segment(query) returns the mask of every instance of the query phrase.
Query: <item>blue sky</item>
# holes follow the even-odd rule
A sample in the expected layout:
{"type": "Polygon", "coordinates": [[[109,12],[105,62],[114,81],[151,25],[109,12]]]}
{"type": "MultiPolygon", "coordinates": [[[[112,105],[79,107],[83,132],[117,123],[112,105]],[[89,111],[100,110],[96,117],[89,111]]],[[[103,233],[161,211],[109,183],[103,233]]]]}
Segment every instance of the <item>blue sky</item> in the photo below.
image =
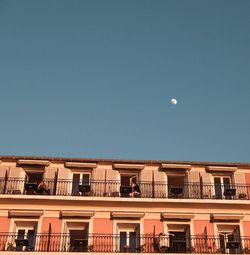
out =
{"type": "Polygon", "coordinates": [[[198,161],[235,161],[250,162],[250,0],[244,0],[115,0],[0,0],[0,155],[23,155],[136,159],[190,160],[198,161]],[[175,107],[168,102],[173,97],[179,101],[175,107]]]}

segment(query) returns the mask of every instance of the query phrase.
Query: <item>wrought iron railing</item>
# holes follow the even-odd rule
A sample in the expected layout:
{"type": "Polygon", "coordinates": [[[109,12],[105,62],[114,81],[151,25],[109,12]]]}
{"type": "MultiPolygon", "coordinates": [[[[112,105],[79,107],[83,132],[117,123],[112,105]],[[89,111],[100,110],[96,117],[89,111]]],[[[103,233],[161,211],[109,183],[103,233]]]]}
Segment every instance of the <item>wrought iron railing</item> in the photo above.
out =
{"type": "MultiPolygon", "coordinates": [[[[23,194],[28,195],[32,194],[43,195],[70,196],[81,196],[104,197],[132,197],[131,187],[122,187],[120,181],[104,180],[92,180],[87,183],[77,183],[73,180],[61,179],[43,179],[45,187],[46,188],[39,190],[37,183],[28,182],[24,179],[12,178],[0,178],[0,194],[23,194]]],[[[196,182],[185,183],[182,185],[167,184],[164,182],[139,182],[140,193],[133,196],[139,198],[170,198],[177,199],[175,198],[186,199],[219,199],[250,200],[250,186],[241,184],[220,185],[196,182]]]]}
{"type": "Polygon", "coordinates": [[[66,234],[55,234],[51,233],[47,234],[20,235],[13,233],[0,233],[0,251],[22,251],[45,252],[86,252],[115,253],[119,252],[138,253],[181,253],[216,254],[250,254],[250,237],[235,238],[232,240],[222,239],[218,237],[210,236],[174,236],[134,235],[124,235],[92,234],[79,236],[66,234]]]}

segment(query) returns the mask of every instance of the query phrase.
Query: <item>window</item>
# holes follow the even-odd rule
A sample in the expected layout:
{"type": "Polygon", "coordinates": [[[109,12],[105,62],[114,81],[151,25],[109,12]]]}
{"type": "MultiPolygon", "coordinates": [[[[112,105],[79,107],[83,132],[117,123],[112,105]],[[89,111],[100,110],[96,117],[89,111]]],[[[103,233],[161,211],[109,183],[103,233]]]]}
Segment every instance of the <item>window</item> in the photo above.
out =
{"type": "MultiPolygon", "coordinates": [[[[133,192],[132,187],[132,183],[138,184],[138,180],[139,178],[137,173],[120,173],[120,178],[121,184],[120,189],[120,193],[122,197],[129,197],[132,193],[133,192]]],[[[139,185],[137,185],[138,189],[139,191],[140,189],[139,185]]]]}
{"type": "Polygon", "coordinates": [[[233,192],[234,189],[231,189],[231,178],[227,176],[217,176],[219,177],[214,177],[214,191],[215,193],[214,198],[219,199],[225,198],[227,199],[231,199],[233,195],[236,195],[233,192]]]}
{"type": "Polygon", "coordinates": [[[15,221],[17,237],[15,241],[16,245],[16,250],[19,251],[30,251],[34,250],[35,246],[36,235],[37,229],[37,222],[22,222],[17,221],[16,223],[15,221]]]}
{"type": "Polygon", "coordinates": [[[219,245],[220,246],[219,249],[221,253],[234,254],[236,254],[241,253],[242,249],[240,234],[240,230],[239,226],[229,225],[218,225],[219,245]]]}
{"type": "Polygon", "coordinates": [[[72,195],[89,195],[91,190],[90,182],[91,178],[91,175],[92,174],[84,172],[86,173],[73,173],[72,180],[72,195]]]}
{"type": "Polygon", "coordinates": [[[172,175],[168,175],[168,193],[170,198],[183,198],[184,196],[184,184],[185,176],[181,176],[175,175],[177,176],[172,175]]]}
{"type": "Polygon", "coordinates": [[[132,174],[121,174],[121,186],[130,186],[132,182],[133,183],[137,183],[138,181],[138,175],[132,174]]]}
{"type": "Polygon", "coordinates": [[[42,172],[26,171],[26,174],[27,182],[32,183],[38,183],[43,180],[43,172],[42,172]]]}
{"type": "Polygon", "coordinates": [[[63,244],[66,245],[70,245],[67,247],[67,250],[72,251],[88,251],[88,246],[89,242],[88,238],[89,226],[88,222],[66,222],[65,229],[66,227],[66,233],[68,233],[68,240],[63,244]]]}
{"type": "Polygon", "coordinates": [[[170,224],[168,225],[169,241],[169,248],[171,252],[176,253],[182,253],[191,252],[191,242],[190,229],[190,225],[184,224],[170,224]]]}
{"type": "Polygon", "coordinates": [[[140,247],[140,225],[138,224],[122,223],[118,223],[117,225],[118,229],[119,241],[119,251],[122,252],[135,252],[139,251],[140,247]]]}
{"type": "Polygon", "coordinates": [[[27,170],[26,172],[25,170],[26,176],[25,186],[24,188],[26,192],[26,194],[33,195],[31,194],[36,194],[37,192],[38,185],[43,181],[43,172],[39,171],[30,170],[32,171],[27,170]]]}

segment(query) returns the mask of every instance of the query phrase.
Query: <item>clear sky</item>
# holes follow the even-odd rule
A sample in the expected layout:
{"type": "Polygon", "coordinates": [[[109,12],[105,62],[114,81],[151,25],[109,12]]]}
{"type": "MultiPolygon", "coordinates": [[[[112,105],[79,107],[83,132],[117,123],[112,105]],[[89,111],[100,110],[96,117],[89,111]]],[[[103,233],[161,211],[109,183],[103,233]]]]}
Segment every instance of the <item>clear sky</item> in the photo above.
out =
{"type": "Polygon", "coordinates": [[[233,161],[250,162],[250,0],[90,0],[0,0],[0,155],[23,155],[136,159],[190,160],[198,161],[233,161]],[[173,97],[179,101],[175,107],[168,102],[173,97]]]}

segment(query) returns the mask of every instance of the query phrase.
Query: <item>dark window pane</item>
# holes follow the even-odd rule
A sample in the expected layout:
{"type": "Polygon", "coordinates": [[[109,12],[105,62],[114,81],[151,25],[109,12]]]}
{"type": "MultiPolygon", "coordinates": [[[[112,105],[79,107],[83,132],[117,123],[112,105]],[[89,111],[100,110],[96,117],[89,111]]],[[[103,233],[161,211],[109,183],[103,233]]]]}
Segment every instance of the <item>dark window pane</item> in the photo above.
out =
{"type": "Polygon", "coordinates": [[[126,243],[127,233],[125,232],[120,232],[120,252],[126,252],[126,243]]]}
{"type": "Polygon", "coordinates": [[[80,178],[80,174],[73,174],[72,187],[72,195],[79,195],[79,190],[80,178]]]}

